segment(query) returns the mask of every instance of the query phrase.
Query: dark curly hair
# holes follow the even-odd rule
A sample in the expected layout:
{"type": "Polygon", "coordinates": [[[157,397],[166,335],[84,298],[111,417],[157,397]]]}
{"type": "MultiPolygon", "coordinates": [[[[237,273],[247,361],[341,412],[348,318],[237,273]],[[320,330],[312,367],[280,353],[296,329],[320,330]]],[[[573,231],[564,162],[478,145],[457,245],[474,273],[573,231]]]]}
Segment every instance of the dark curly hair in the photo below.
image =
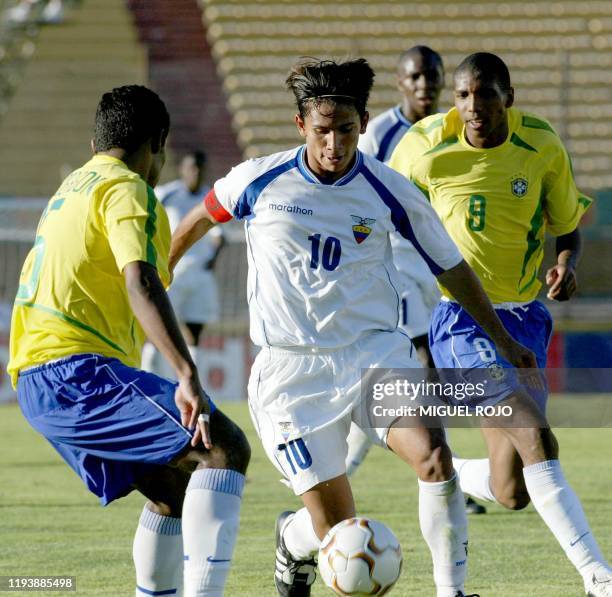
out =
{"type": "Polygon", "coordinates": [[[97,107],[95,118],[94,141],[96,151],[107,151],[113,148],[121,148],[131,154],[149,139],[161,138],[163,144],[170,128],[170,118],[164,103],[156,93],[146,87],[138,85],[130,85],[115,88],[103,95],[97,107]]]}
{"type": "Polygon", "coordinates": [[[511,86],[510,74],[508,68],[501,58],[494,54],[486,52],[478,52],[468,56],[459,64],[454,73],[455,80],[458,75],[467,72],[471,73],[475,78],[492,79],[498,82],[501,90],[505,92],[509,90],[511,86]]]}
{"type": "Polygon", "coordinates": [[[332,60],[322,60],[305,57],[293,66],[286,80],[286,87],[293,92],[299,112],[302,118],[309,114],[312,109],[319,106],[324,100],[339,104],[354,105],[361,118],[365,114],[368,99],[375,75],[373,70],[364,58],[360,58],[339,63],[332,60]]]}

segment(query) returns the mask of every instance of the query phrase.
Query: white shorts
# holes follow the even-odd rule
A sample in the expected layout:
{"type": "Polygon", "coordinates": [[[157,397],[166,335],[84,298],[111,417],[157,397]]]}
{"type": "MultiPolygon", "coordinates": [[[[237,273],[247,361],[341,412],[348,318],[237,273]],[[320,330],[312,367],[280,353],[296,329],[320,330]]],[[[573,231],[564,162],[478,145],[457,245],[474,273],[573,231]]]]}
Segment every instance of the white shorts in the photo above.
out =
{"type": "MultiPolygon", "coordinates": [[[[255,427],[268,457],[282,475],[288,479],[297,496],[320,483],[345,473],[346,440],[352,420],[359,424],[358,412],[361,401],[361,381],[362,369],[377,368],[421,368],[420,363],[414,358],[411,341],[403,332],[372,332],[348,347],[332,350],[262,348],[253,365],[248,387],[249,407],[255,427]]],[[[376,445],[385,446],[388,428],[374,428],[363,426],[363,430],[376,445]]]]}
{"type": "Polygon", "coordinates": [[[204,324],[218,321],[220,312],[217,285],[213,272],[209,270],[191,268],[177,272],[173,281],[168,290],[168,294],[178,319],[182,322],[204,324]]]}
{"type": "Polygon", "coordinates": [[[399,327],[407,333],[410,338],[414,338],[428,334],[432,313],[440,299],[440,293],[434,278],[431,274],[431,280],[425,280],[421,282],[403,272],[399,272],[398,277],[400,284],[399,288],[401,297],[399,319],[399,327]]]}

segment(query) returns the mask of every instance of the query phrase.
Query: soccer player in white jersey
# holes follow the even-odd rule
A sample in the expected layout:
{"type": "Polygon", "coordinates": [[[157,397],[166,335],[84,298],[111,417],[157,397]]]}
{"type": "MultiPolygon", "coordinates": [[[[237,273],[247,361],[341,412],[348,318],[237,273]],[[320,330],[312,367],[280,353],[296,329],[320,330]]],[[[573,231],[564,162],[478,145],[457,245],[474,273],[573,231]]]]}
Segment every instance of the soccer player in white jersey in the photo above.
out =
{"type": "MultiPolygon", "coordinates": [[[[194,362],[199,363],[199,342],[206,325],[215,322],[219,316],[219,303],[217,285],[213,270],[217,258],[224,243],[224,236],[220,227],[212,230],[210,234],[187,253],[175,269],[172,283],[168,290],[168,294],[177,315],[182,332],[194,362]]],[[[184,154],[179,167],[180,178],[155,188],[155,192],[166,211],[172,232],[189,211],[200,202],[209,190],[209,186],[205,184],[206,155],[201,149],[184,154]]],[[[166,372],[159,371],[158,352],[150,342],[143,347],[142,365],[144,369],[164,374],[166,372]]]]}
{"type": "MultiPolygon", "coordinates": [[[[438,278],[492,334],[499,349],[516,365],[535,365],[533,354],[511,339],[494,312],[481,287],[424,198],[411,183],[374,158],[357,150],[358,137],[369,121],[366,105],[374,74],[364,58],[341,63],[309,60],[294,66],[286,82],[297,100],[296,126],[306,145],[242,163],[215,184],[203,203],[187,216],[173,236],[170,265],[212,227],[233,217],[245,221],[249,267],[248,292],[252,341],[261,348],[252,369],[249,385],[249,406],[255,426],[268,458],[288,480],[305,505],[300,511],[280,514],[277,525],[276,589],[281,596],[308,596],[315,577],[315,557],[322,538],[333,525],[356,514],[352,493],[345,470],[346,436],[360,402],[360,370],[376,367],[421,367],[413,357],[409,338],[397,326],[398,301],[389,236],[396,229],[410,239],[438,278]]],[[[457,484],[443,430],[399,418],[386,428],[363,427],[375,443],[391,450],[414,468],[419,479],[419,513],[421,528],[432,555],[438,597],[463,597],[467,562],[467,524],[462,494],[457,484]]]]}

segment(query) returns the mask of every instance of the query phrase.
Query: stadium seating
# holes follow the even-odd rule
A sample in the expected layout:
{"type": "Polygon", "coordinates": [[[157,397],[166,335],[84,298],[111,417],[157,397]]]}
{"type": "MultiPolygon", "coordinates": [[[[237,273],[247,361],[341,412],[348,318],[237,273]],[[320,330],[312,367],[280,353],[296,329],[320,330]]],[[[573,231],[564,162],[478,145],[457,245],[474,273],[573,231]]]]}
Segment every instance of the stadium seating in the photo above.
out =
{"type": "Polygon", "coordinates": [[[123,0],[86,0],[83,5],[70,11],[62,24],[41,28],[35,41],[31,46],[32,57],[24,67],[20,82],[8,103],[8,111],[0,123],[0,162],[4,165],[0,182],[0,195],[17,196],[46,196],[54,191],[66,170],[81,164],[89,152],[88,137],[93,125],[94,108],[102,92],[116,85],[146,81],[146,57],[144,49],[138,42],[129,12],[123,0]]]}
{"type": "MultiPolygon", "coordinates": [[[[204,15],[208,34],[229,101],[239,142],[246,156],[256,156],[289,147],[298,140],[292,121],[291,98],[283,88],[284,79],[290,66],[299,55],[322,57],[366,56],[376,69],[377,77],[370,107],[373,116],[398,100],[394,85],[395,62],[399,51],[418,43],[429,45],[443,54],[447,69],[447,90],[451,81],[451,73],[463,57],[472,51],[485,50],[499,53],[509,64],[516,89],[517,105],[550,118],[572,154],[579,185],[586,190],[612,187],[612,160],[609,141],[612,122],[609,88],[612,81],[612,56],[608,51],[612,42],[612,3],[604,1],[516,2],[435,2],[423,3],[394,1],[366,2],[247,0],[234,1],[204,0],[204,15]]],[[[443,107],[451,104],[450,91],[443,94],[443,107]]]]}

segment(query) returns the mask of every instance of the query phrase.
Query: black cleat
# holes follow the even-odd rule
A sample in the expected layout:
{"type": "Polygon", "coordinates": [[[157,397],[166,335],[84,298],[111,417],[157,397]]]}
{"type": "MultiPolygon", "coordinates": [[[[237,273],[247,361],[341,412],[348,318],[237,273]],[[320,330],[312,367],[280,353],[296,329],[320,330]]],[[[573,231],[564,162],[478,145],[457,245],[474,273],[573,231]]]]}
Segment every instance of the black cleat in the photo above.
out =
{"type": "Polygon", "coordinates": [[[308,560],[294,560],[285,546],[282,536],[282,531],[289,518],[294,515],[294,511],[285,511],[277,517],[275,534],[276,538],[276,555],[275,574],[274,578],[277,591],[281,597],[309,597],[311,594],[311,588],[316,578],[316,569],[317,565],[316,561],[312,558],[308,560]]]}
{"type": "Polygon", "coordinates": [[[477,515],[486,514],[487,510],[486,507],[480,504],[468,496],[465,501],[465,508],[467,514],[477,515]]]}
{"type": "Polygon", "coordinates": [[[479,597],[481,596],[477,594],[473,594],[467,595],[462,592],[463,591],[458,591],[455,596],[456,597],[479,597]]]}

